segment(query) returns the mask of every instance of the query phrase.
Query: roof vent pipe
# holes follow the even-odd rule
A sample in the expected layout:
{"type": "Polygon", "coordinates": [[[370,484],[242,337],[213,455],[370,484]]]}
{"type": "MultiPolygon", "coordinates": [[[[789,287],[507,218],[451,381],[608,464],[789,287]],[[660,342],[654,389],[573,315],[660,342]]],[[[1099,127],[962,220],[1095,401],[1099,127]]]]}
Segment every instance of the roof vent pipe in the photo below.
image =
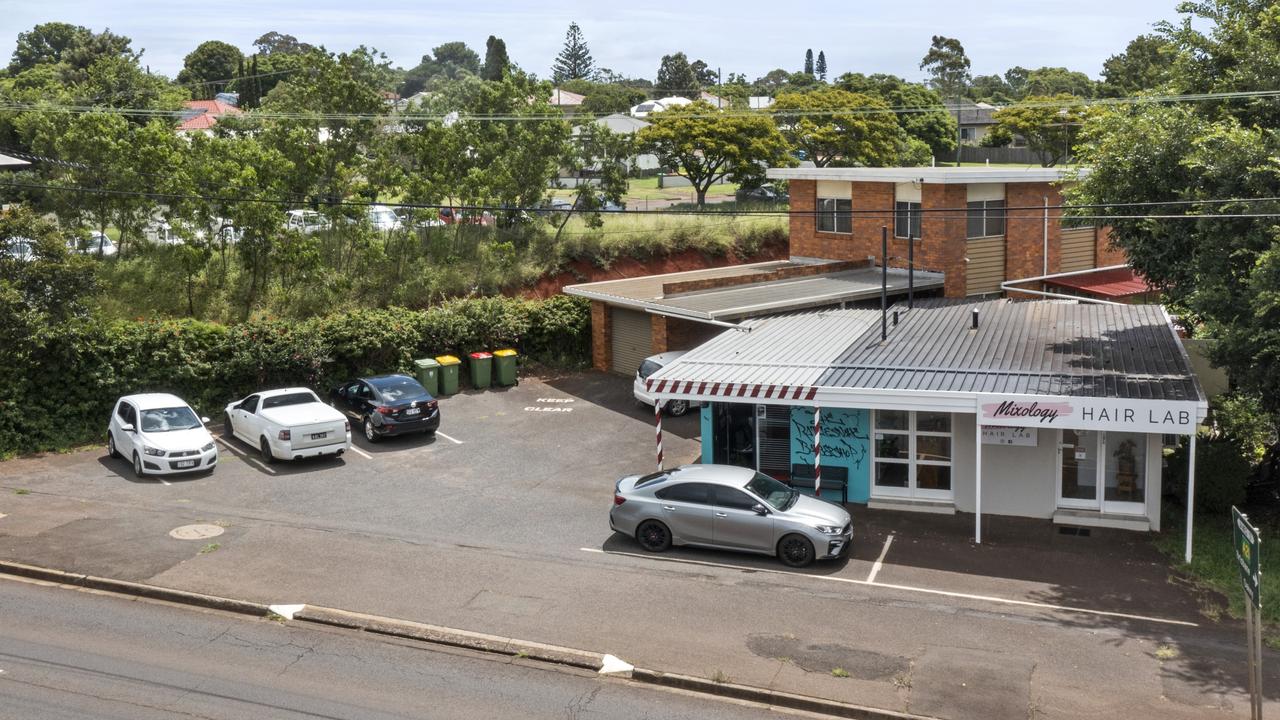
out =
{"type": "Polygon", "coordinates": [[[977,330],[979,326],[979,311],[975,309],[971,311],[971,330],[977,330]]]}
{"type": "Polygon", "coordinates": [[[893,321],[893,325],[896,327],[899,321],[899,314],[898,310],[894,310],[892,314],[893,321]]]}

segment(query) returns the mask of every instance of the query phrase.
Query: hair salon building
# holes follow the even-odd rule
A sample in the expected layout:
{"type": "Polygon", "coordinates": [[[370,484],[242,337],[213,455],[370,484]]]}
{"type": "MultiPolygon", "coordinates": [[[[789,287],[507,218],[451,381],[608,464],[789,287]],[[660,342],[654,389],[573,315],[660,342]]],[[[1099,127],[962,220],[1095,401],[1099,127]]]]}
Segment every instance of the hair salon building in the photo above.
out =
{"type": "Polygon", "coordinates": [[[975,514],[975,539],[980,542],[984,516],[1000,515],[1042,518],[1065,524],[1159,531],[1164,449],[1180,435],[1192,436],[1208,405],[1166,311],[1158,305],[1101,305],[1064,302],[994,300],[985,302],[927,301],[909,310],[900,303],[888,313],[859,309],[812,311],[745,321],[741,330],[727,330],[647,379],[650,391],[659,399],[680,398],[702,402],[703,461],[750,466],[800,486],[812,486],[815,474],[823,479],[822,496],[831,499],[841,480],[849,501],[875,508],[975,514]]]}

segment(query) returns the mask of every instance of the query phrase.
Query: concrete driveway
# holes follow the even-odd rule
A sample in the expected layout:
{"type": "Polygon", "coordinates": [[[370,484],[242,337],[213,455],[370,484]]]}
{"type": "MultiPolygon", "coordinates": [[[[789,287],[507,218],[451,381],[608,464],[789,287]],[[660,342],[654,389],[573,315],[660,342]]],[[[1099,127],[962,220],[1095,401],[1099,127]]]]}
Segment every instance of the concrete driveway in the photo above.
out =
{"type": "MultiPolygon", "coordinates": [[[[617,477],[654,468],[652,412],[633,403],[628,378],[591,373],[524,381],[518,387],[459,395],[442,401],[443,422],[437,438],[408,437],[358,445],[344,458],[263,465],[247,445],[219,440],[223,458],[213,475],[137,482],[124,462],[109,460],[102,449],[0,462],[0,558],[262,602],[318,604],[604,652],[650,667],[946,718],[1081,717],[1103,715],[1168,718],[1245,715],[1243,632],[1198,618],[1191,594],[1168,582],[1164,567],[1140,535],[1096,531],[1088,537],[1058,535],[1049,524],[989,517],[983,546],[971,545],[967,519],[853,510],[857,535],[851,559],[791,572],[770,558],[681,549],[659,556],[646,554],[630,539],[610,534],[606,516],[617,477]],[[222,534],[196,540],[175,540],[169,531],[192,523],[214,524],[222,534]]],[[[667,463],[689,462],[699,454],[696,415],[664,422],[667,463]]]]}

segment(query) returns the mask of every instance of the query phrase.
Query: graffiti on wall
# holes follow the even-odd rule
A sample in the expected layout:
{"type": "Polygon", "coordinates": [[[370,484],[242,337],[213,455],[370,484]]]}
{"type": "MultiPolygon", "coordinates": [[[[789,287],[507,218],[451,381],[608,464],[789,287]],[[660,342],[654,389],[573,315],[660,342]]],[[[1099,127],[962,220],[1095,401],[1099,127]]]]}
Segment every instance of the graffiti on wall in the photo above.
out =
{"type": "MultiPolygon", "coordinates": [[[[866,425],[868,413],[859,411],[832,410],[823,412],[821,434],[822,456],[825,464],[829,459],[840,465],[846,465],[852,468],[861,468],[868,454],[869,438],[866,425]]],[[[798,409],[792,413],[793,460],[799,463],[813,463],[813,412],[798,409]]]]}

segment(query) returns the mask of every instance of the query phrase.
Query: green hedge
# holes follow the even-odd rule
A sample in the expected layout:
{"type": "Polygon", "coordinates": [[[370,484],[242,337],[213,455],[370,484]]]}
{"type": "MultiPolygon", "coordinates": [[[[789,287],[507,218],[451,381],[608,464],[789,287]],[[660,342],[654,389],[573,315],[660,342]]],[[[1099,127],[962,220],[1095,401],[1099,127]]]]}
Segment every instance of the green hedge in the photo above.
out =
{"type": "Polygon", "coordinates": [[[401,309],[367,310],[300,321],[266,319],[230,326],[192,320],[117,322],[79,321],[51,328],[23,355],[25,367],[6,368],[13,381],[0,400],[0,457],[29,452],[60,449],[102,439],[113,402],[121,395],[148,391],[171,392],[188,400],[200,413],[217,418],[225,404],[258,389],[301,384],[324,392],[329,386],[356,375],[410,370],[413,358],[515,347],[527,358],[554,365],[584,365],[590,358],[590,303],[562,295],[547,301],[526,301],[500,297],[453,300],[423,311],[401,309]]]}

